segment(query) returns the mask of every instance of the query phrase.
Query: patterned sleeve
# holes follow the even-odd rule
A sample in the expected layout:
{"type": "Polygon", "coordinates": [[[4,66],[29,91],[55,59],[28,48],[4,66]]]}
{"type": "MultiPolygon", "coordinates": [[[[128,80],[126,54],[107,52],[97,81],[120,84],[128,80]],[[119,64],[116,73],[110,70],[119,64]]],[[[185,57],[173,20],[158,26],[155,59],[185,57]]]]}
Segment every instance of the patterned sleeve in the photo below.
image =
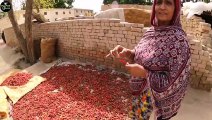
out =
{"type": "Polygon", "coordinates": [[[152,70],[151,67],[148,71],[148,76],[150,83],[152,89],[156,92],[160,93],[165,91],[178,79],[182,72],[185,68],[190,56],[190,51],[188,43],[184,36],[179,37],[179,38],[175,36],[174,39],[169,39],[165,46],[161,47],[159,45],[158,49],[162,51],[161,54],[155,55],[156,58],[159,57],[159,61],[157,63],[158,68],[154,69],[154,66],[152,70]],[[164,64],[160,65],[165,61],[162,59],[166,59],[166,68],[165,68],[160,67],[165,65],[164,64]],[[164,58],[160,56],[165,56],[165,58],[164,58]]]}

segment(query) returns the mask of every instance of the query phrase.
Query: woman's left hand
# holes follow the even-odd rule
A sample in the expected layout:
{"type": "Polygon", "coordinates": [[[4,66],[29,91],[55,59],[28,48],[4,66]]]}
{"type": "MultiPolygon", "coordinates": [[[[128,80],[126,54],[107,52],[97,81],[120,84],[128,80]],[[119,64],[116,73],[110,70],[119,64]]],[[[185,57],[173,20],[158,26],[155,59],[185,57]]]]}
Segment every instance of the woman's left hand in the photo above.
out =
{"type": "Polygon", "coordinates": [[[136,77],[140,77],[145,78],[147,77],[147,71],[148,70],[144,69],[144,67],[138,64],[132,64],[126,63],[125,68],[126,66],[126,68],[132,76],[136,77]]]}

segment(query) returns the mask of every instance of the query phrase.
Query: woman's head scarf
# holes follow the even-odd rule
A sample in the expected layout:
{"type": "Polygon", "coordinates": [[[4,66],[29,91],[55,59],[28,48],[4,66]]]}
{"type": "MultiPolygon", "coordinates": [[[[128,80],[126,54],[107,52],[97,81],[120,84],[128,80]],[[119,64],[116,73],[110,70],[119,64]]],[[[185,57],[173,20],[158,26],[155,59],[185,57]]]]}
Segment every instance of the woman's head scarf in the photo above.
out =
{"type": "MultiPolygon", "coordinates": [[[[181,5],[181,1],[179,0],[174,0],[175,5],[175,9],[173,17],[170,24],[172,26],[176,26],[181,27],[180,20],[180,15],[181,5]]],[[[158,0],[154,0],[153,7],[152,8],[151,21],[151,25],[154,26],[158,26],[158,21],[155,15],[155,8],[157,1],[158,0]]]]}

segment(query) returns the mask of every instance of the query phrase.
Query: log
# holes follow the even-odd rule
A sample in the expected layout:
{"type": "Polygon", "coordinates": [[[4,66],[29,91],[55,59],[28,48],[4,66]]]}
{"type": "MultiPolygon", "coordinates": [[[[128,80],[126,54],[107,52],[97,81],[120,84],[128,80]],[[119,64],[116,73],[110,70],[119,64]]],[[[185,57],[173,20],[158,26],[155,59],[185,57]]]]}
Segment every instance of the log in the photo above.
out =
{"type": "Polygon", "coordinates": [[[32,14],[33,18],[37,20],[39,23],[44,23],[49,21],[44,17],[45,16],[39,13],[37,13],[33,11],[32,14]]]}

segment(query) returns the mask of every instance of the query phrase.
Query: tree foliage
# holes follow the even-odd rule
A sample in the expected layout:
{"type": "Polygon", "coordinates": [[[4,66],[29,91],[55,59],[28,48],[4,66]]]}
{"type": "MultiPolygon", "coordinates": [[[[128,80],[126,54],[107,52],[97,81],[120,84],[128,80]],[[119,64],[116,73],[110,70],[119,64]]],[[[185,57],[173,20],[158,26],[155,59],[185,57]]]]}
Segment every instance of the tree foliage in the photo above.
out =
{"type": "Polygon", "coordinates": [[[103,0],[103,4],[110,4],[115,0],[103,0]]]}
{"type": "MultiPolygon", "coordinates": [[[[56,8],[71,8],[73,7],[72,4],[74,1],[75,0],[34,0],[33,8],[36,9],[38,10],[36,11],[40,11],[37,9],[41,9],[56,8]]],[[[22,4],[22,9],[25,10],[26,8],[26,2],[25,0],[22,4]]]]}
{"type": "Polygon", "coordinates": [[[54,8],[72,8],[73,7],[72,4],[74,1],[75,0],[55,0],[54,8]]]}
{"type": "Polygon", "coordinates": [[[55,1],[54,8],[66,8],[65,2],[66,3],[64,0],[58,0],[56,3],[55,1]]]}
{"type": "Polygon", "coordinates": [[[73,7],[72,4],[75,0],[66,0],[66,2],[69,6],[67,7],[72,8],[73,7]]]}
{"type": "Polygon", "coordinates": [[[46,8],[53,8],[55,3],[54,4],[54,0],[35,0],[35,3],[38,4],[39,4],[41,9],[46,8]]]}

